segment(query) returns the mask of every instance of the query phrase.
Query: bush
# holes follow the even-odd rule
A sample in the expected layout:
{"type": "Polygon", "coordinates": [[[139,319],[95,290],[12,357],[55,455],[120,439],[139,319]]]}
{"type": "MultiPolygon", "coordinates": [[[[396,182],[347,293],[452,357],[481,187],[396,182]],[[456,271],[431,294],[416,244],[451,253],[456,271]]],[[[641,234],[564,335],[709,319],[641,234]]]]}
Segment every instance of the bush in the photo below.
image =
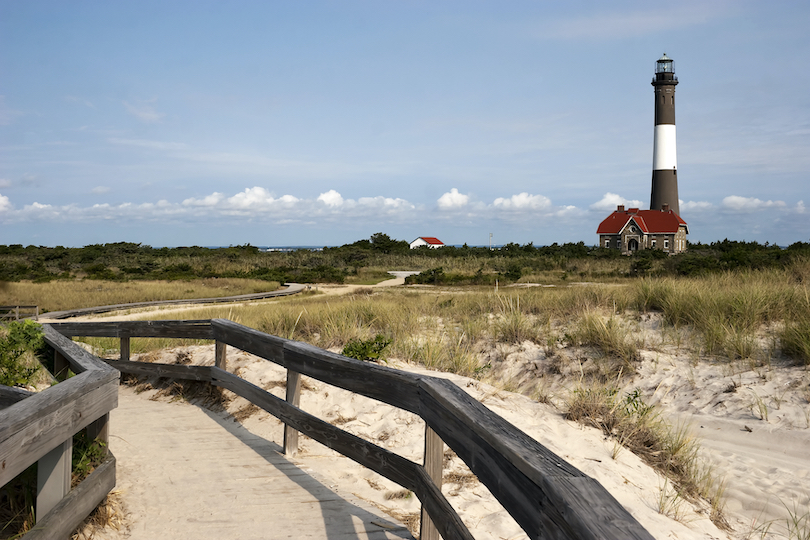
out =
{"type": "Polygon", "coordinates": [[[353,339],[343,348],[342,355],[364,361],[386,361],[382,355],[387,346],[391,344],[392,340],[386,337],[381,334],[377,334],[374,339],[366,340],[353,339]]]}
{"type": "Polygon", "coordinates": [[[30,384],[32,376],[39,370],[39,366],[25,356],[31,356],[44,345],[43,333],[40,326],[32,321],[27,321],[12,322],[4,329],[0,326],[0,385],[9,386],[20,386],[30,384]]]}

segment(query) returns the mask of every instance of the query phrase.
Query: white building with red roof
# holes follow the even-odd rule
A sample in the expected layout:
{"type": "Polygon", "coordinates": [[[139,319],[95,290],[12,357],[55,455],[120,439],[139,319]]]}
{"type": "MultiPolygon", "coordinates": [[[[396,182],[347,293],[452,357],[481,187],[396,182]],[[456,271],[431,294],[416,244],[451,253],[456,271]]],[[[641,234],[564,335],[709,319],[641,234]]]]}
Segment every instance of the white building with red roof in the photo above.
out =
{"type": "Polygon", "coordinates": [[[414,249],[423,246],[427,246],[431,248],[439,248],[444,247],[445,244],[438,239],[434,237],[419,237],[410,243],[410,249],[414,249]]]}
{"type": "Polygon", "coordinates": [[[625,209],[623,205],[619,205],[615,211],[600,223],[597,231],[600,246],[609,249],[619,249],[624,254],[630,254],[638,250],[649,249],[659,249],[672,254],[680,253],[686,251],[686,236],[689,232],[687,223],[666,204],[659,210],[641,210],[637,208],[625,209]]]}

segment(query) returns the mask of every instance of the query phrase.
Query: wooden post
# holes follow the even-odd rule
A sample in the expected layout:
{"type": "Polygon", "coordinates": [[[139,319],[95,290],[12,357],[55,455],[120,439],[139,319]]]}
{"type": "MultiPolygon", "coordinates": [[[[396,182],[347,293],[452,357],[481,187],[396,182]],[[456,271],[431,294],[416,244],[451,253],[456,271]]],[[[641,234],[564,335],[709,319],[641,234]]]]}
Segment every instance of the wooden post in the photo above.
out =
{"type": "Polygon", "coordinates": [[[104,444],[104,454],[106,455],[108,451],[107,447],[109,440],[109,413],[107,413],[90,424],[85,428],[88,439],[91,441],[98,439],[104,444]]]}
{"type": "Polygon", "coordinates": [[[59,351],[55,350],[54,353],[54,372],[53,374],[57,381],[62,381],[68,378],[69,363],[63,355],[59,351]]]}
{"type": "Polygon", "coordinates": [[[215,366],[227,372],[227,367],[226,352],[227,344],[216,340],[215,345],[215,366]]]}
{"type": "Polygon", "coordinates": [[[55,507],[70,490],[71,480],[71,469],[72,437],[71,437],[44,456],[38,462],[36,515],[37,519],[44,517],[49,511],[55,507]]]}
{"type": "Polygon", "coordinates": [[[120,336],[120,360],[124,361],[128,361],[130,358],[130,336],[120,336]]]}
{"type": "MultiPolygon", "coordinates": [[[[426,424],[425,434],[424,468],[437,487],[441,490],[442,482],[444,444],[440,437],[426,424]]],[[[440,536],[438,531],[435,525],[430,518],[423,504],[421,511],[420,534],[420,540],[439,540],[440,536]]]]}
{"type": "MultiPolygon", "coordinates": [[[[301,374],[288,369],[287,373],[286,394],[286,401],[295,407],[299,407],[300,403],[301,383],[301,374]]],[[[296,456],[298,449],[298,431],[285,424],[284,435],[284,454],[291,456],[296,456]]]]}

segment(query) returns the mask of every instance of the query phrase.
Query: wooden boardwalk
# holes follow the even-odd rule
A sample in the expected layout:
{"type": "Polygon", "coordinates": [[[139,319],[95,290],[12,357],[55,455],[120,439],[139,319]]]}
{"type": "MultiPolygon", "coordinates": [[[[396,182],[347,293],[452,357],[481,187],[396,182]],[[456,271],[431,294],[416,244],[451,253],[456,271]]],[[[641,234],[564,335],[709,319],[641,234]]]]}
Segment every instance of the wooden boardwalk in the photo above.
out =
{"type": "Polygon", "coordinates": [[[413,539],[406,528],[367,503],[345,494],[339,495],[302,470],[282,455],[280,445],[252,434],[233,420],[184,402],[151,401],[122,385],[119,394],[119,406],[111,412],[110,447],[118,460],[117,490],[121,490],[132,540],[162,538],[185,539],[284,539],[288,538],[339,539],[413,539]]]}

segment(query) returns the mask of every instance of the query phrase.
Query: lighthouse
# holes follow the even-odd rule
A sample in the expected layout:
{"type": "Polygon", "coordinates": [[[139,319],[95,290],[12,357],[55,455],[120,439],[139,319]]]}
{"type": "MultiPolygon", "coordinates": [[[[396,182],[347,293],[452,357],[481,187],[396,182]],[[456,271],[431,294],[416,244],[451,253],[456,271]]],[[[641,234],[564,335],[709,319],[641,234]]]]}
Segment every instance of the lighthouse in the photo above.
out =
{"type": "Polygon", "coordinates": [[[652,181],[650,210],[672,210],[675,214],[680,215],[677,176],[675,109],[675,86],[679,83],[674,71],[674,61],[665,54],[656,62],[655,75],[652,81],[655,97],[655,119],[652,181]]]}

